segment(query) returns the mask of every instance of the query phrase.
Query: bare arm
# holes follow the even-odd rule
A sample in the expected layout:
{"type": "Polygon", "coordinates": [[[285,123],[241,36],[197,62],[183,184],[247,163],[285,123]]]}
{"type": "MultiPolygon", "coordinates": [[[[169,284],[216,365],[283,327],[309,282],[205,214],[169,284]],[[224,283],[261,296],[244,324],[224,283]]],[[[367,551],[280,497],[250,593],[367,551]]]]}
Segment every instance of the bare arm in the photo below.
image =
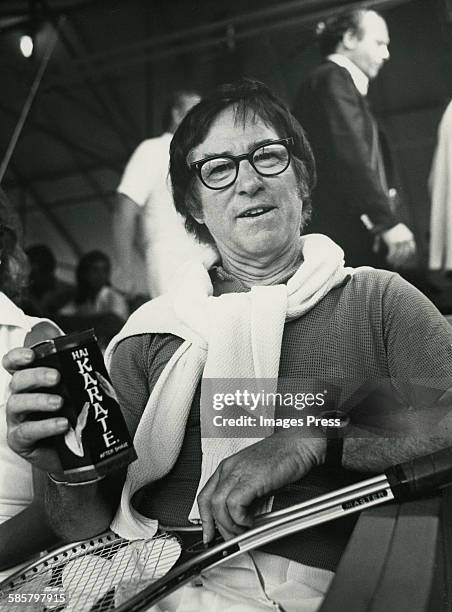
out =
{"type": "Polygon", "coordinates": [[[45,507],[54,530],[62,541],[70,542],[91,537],[108,529],[118,505],[125,476],[125,470],[114,474],[97,483],[84,485],[76,487],[69,487],[62,485],[57,485],[48,480],[46,488],[45,507]]]}
{"type": "MultiPolygon", "coordinates": [[[[386,352],[388,379],[400,401],[393,411],[384,411],[386,399],[382,400],[380,415],[381,434],[373,433],[358,424],[348,429],[345,441],[342,465],[346,468],[362,472],[381,472],[392,465],[440,450],[452,444],[452,364],[452,330],[431,302],[422,294],[397,275],[391,275],[381,305],[381,329],[375,329],[375,333],[383,333],[386,352]],[[386,432],[392,428],[394,435],[388,439],[386,432]]],[[[312,438],[299,438],[290,433],[279,432],[221,462],[219,466],[198,497],[198,502],[206,541],[213,537],[215,522],[224,537],[231,537],[252,524],[255,500],[302,477],[314,466],[324,463],[326,444],[320,433],[312,438]]]]}
{"type": "Polygon", "coordinates": [[[203,530],[203,540],[208,543],[215,535],[215,524],[224,538],[228,539],[237,535],[253,525],[256,508],[255,502],[263,499],[279,489],[300,479],[316,465],[320,465],[325,461],[326,441],[322,435],[301,438],[289,430],[275,433],[261,441],[246,448],[222,461],[199,495],[197,499],[203,530]]]}
{"type": "Polygon", "coordinates": [[[94,535],[107,528],[116,509],[124,477],[124,473],[118,473],[97,483],[73,487],[52,484],[46,473],[52,473],[56,479],[64,481],[60,460],[49,440],[52,436],[64,434],[69,426],[67,419],[60,417],[39,418],[39,413],[54,413],[60,409],[61,397],[41,391],[52,386],[59,380],[59,373],[55,370],[43,367],[27,369],[35,354],[29,349],[23,348],[10,351],[3,359],[4,368],[13,374],[11,381],[11,394],[7,406],[8,444],[18,454],[43,473],[40,482],[39,497],[36,501],[40,511],[44,508],[55,536],[67,541],[71,541],[94,535]],[[29,418],[30,414],[34,415],[37,420],[29,418]]]}
{"type": "MultiPolygon", "coordinates": [[[[319,432],[318,437],[302,438],[290,432],[279,432],[222,461],[197,498],[202,524],[204,541],[209,542],[214,536],[216,526],[225,539],[233,537],[253,525],[257,500],[262,499],[281,488],[304,477],[313,467],[324,463],[326,454],[326,442],[319,432]]],[[[349,438],[344,441],[343,467],[356,471],[381,473],[390,466],[433,452],[452,445],[452,432],[450,428],[445,436],[439,437],[405,437],[400,439],[375,437],[361,438],[349,438]]]]}
{"type": "Polygon", "coordinates": [[[344,445],[344,466],[353,470],[380,472],[390,465],[428,454],[452,445],[452,328],[429,300],[419,291],[397,275],[393,275],[383,296],[382,308],[383,330],[388,368],[388,380],[394,388],[394,397],[401,407],[394,410],[386,410],[381,418],[381,431],[380,436],[355,422],[355,428],[349,428],[344,445]],[[385,438],[385,431],[392,428],[397,433],[385,438]]]}
{"type": "Polygon", "coordinates": [[[118,193],[115,200],[113,219],[113,241],[115,269],[114,285],[126,293],[130,293],[131,287],[131,279],[133,276],[133,261],[134,243],[136,231],[136,225],[139,213],[139,207],[136,202],[124,194],[118,193]]]}
{"type": "Polygon", "coordinates": [[[407,461],[420,456],[427,455],[452,445],[452,433],[449,428],[449,435],[444,435],[440,437],[417,437],[409,436],[398,439],[390,438],[351,438],[344,441],[343,466],[348,469],[365,472],[373,472],[380,473],[392,465],[407,461]]]}
{"type": "MultiPolygon", "coordinates": [[[[28,349],[14,349],[3,358],[3,365],[12,375],[11,388],[12,394],[7,405],[8,439],[10,447],[18,454],[37,468],[43,476],[41,495],[53,530],[63,540],[72,541],[90,537],[108,528],[118,506],[126,471],[119,471],[96,483],[73,487],[53,484],[45,472],[51,473],[57,480],[64,480],[58,456],[48,441],[49,437],[67,432],[68,420],[59,418],[29,419],[31,413],[57,412],[60,400],[57,395],[44,393],[43,389],[56,385],[60,373],[50,368],[28,368],[33,358],[33,352],[28,349]]],[[[148,396],[148,366],[140,363],[141,344],[136,337],[120,343],[112,361],[112,377],[131,437],[135,431],[148,396]],[[130,385],[138,386],[143,396],[143,406],[137,406],[127,391],[130,385]],[[131,382],[124,393],[124,377],[131,382]]]]}
{"type": "Polygon", "coordinates": [[[1,544],[0,553],[0,570],[5,570],[25,561],[29,558],[43,551],[57,546],[60,540],[52,530],[49,523],[44,507],[37,504],[33,501],[26,509],[0,525],[0,540],[1,544]]]}
{"type": "Polygon", "coordinates": [[[53,530],[47,516],[42,495],[44,491],[43,480],[45,475],[37,469],[34,475],[34,498],[30,505],[21,512],[0,525],[0,571],[9,568],[44,550],[55,547],[59,543],[59,539],[53,530]]]}

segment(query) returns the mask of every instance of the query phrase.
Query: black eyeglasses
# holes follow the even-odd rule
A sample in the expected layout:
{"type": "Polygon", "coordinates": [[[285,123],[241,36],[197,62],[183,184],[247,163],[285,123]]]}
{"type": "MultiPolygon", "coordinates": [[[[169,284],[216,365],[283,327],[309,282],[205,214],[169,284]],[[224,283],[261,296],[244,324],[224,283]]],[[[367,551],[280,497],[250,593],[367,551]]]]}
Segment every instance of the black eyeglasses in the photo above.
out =
{"type": "Polygon", "coordinates": [[[284,139],[274,140],[257,146],[248,153],[236,156],[230,155],[213,156],[190,163],[189,167],[196,172],[202,183],[209,189],[218,190],[231,186],[236,180],[238,175],[240,161],[247,160],[256,172],[262,176],[274,176],[283,173],[288,167],[290,163],[290,148],[294,143],[294,139],[290,137],[284,139]]]}

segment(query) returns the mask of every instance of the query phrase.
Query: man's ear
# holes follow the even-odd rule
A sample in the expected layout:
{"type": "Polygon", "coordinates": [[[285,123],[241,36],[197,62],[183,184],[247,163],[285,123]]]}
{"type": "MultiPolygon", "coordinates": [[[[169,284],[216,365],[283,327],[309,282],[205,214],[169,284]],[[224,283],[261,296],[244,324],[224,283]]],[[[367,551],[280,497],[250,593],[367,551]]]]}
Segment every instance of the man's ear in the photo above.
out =
{"type": "Polygon", "coordinates": [[[195,203],[193,194],[190,195],[192,196],[188,196],[187,207],[192,217],[200,224],[204,224],[204,218],[201,206],[196,201],[195,203]]]}
{"type": "Polygon", "coordinates": [[[347,50],[351,50],[355,49],[358,39],[356,34],[352,29],[348,29],[344,34],[342,39],[342,43],[343,47],[347,50]]]}

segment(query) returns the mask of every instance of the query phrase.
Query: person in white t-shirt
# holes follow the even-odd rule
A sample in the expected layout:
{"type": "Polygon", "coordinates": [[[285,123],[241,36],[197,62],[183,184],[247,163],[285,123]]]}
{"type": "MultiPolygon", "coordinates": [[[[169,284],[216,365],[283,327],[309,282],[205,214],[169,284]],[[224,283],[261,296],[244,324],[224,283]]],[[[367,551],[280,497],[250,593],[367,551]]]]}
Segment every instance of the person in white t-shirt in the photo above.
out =
{"type": "MultiPolygon", "coordinates": [[[[40,472],[34,472],[33,477],[31,465],[12,451],[7,443],[6,420],[5,416],[6,404],[11,392],[10,383],[12,375],[0,364],[0,581],[13,572],[16,564],[25,562],[27,558],[56,543],[57,539],[53,532],[44,512],[40,472]]],[[[51,320],[27,316],[15,303],[27,281],[28,266],[26,256],[19,243],[20,232],[18,219],[4,192],[0,188],[0,360],[10,349],[24,346],[28,347],[38,342],[52,338],[63,333],[51,320]]]]}
{"type": "Polygon", "coordinates": [[[452,273],[452,217],[451,213],[452,207],[452,189],[451,185],[452,169],[452,102],[449,102],[438,127],[437,142],[429,179],[431,198],[430,235],[429,256],[429,268],[435,270],[444,270],[452,273]]]}
{"type": "Polygon", "coordinates": [[[117,190],[113,228],[115,258],[113,279],[114,285],[130,295],[149,292],[152,297],[156,297],[167,290],[177,268],[189,258],[198,257],[202,258],[207,249],[186,232],[183,219],[175,210],[168,178],[169,148],[173,133],[188,111],[200,101],[200,95],[191,91],[180,91],[175,93],[168,109],[168,128],[160,137],[145,140],[136,148],[127,165],[117,190]],[[136,246],[139,241],[139,236],[142,240],[142,249],[146,266],[145,276],[146,285],[140,277],[140,268],[136,246]],[[140,218],[142,231],[140,236],[138,230],[140,218]]]}

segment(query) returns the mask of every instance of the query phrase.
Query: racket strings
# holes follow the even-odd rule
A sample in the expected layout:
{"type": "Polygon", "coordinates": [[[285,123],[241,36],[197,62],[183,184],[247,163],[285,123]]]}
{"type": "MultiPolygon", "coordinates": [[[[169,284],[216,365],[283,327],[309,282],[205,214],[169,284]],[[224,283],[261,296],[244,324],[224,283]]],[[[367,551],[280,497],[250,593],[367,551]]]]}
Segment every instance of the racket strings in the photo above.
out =
{"type": "Polygon", "coordinates": [[[2,584],[2,595],[0,599],[0,612],[10,612],[13,608],[9,596],[16,597],[21,612],[105,612],[113,610],[155,580],[166,574],[171,568],[180,555],[181,547],[179,539],[175,535],[163,534],[149,540],[126,541],[112,533],[67,549],[36,563],[33,568],[27,570],[7,583],[2,584]],[[64,603],[56,598],[57,593],[64,597],[64,603]],[[17,599],[22,595],[27,597],[28,601],[17,599]],[[34,596],[40,596],[39,602],[34,596]]]}

